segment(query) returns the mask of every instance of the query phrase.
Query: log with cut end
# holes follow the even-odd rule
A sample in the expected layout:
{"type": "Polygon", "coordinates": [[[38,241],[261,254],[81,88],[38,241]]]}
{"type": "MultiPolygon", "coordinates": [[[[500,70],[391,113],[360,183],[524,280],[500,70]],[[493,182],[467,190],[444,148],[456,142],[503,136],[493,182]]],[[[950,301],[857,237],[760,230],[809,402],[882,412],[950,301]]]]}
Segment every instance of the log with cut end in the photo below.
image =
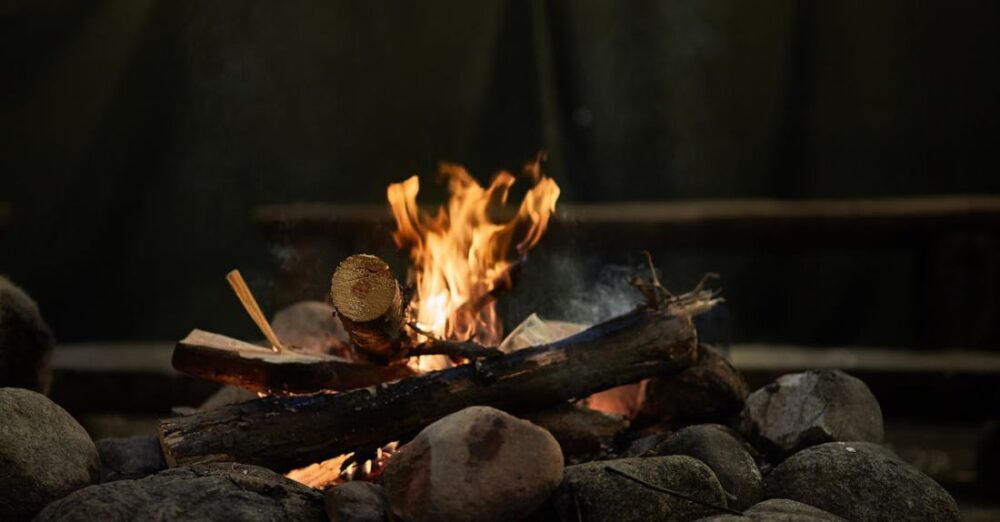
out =
{"type": "Polygon", "coordinates": [[[404,438],[443,416],[473,405],[488,405],[515,412],[548,406],[649,377],[676,373],[694,363],[697,350],[696,332],[689,315],[674,316],[662,311],[642,309],[592,327],[566,339],[465,365],[381,385],[330,395],[264,398],[211,411],[163,420],[160,426],[161,445],[168,463],[173,466],[205,462],[232,461],[285,470],[404,438]]]}
{"type": "Polygon", "coordinates": [[[172,361],[174,368],[189,375],[258,392],[269,393],[311,393],[323,390],[347,390],[412,376],[412,372],[405,364],[379,365],[356,362],[330,355],[299,353],[289,350],[279,353],[266,348],[221,335],[195,329],[175,346],[172,361]]]}
{"type": "Polygon", "coordinates": [[[331,300],[354,346],[375,360],[383,362],[397,358],[408,349],[408,341],[403,330],[403,300],[400,288],[388,265],[380,258],[366,254],[357,254],[349,257],[340,263],[332,277],[330,294],[331,300]]]}

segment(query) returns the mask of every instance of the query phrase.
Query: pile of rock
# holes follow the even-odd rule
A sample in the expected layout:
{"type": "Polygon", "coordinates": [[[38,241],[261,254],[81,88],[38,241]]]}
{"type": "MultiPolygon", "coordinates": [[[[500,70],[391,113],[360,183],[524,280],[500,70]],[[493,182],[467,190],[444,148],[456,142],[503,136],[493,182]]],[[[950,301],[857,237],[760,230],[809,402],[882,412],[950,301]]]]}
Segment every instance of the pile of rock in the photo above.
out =
{"type": "MultiPolygon", "coordinates": [[[[210,464],[168,469],[156,436],[94,441],[70,415],[40,393],[21,387],[0,388],[0,520],[212,520],[453,521],[560,520],[568,521],[711,520],[791,520],[802,521],[961,520],[955,502],[946,491],[881,445],[883,433],[881,409],[864,382],[838,371],[816,371],[784,376],[752,393],[722,353],[706,348],[700,353],[699,364],[671,378],[653,380],[632,388],[643,394],[630,420],[573,405],[515,416],[493,408],[474,406],[433,422],[392,455],[381,474],[319,492],[267,469],[239,464],[210,464]]],[[[19,290],[0,278],[0,326],[15,329],[0,335],[0,377],[12,366],[28,364],[32,378],[23,385],[44,390],[51,337],[34,304],[19,290]]],[[[338,335],[322,333],[310,336],[320,349],[338,335]]],[[[229,394],[213,399],[213,404],[247,399],[246,394],[229,394]]],[[[311,307],[306,312],[327,315],[324,309],[311,307]]]]}
{"type": "MultiPolygon", "coordinates": [[[[470,408],[434,423],[393,457],[378,484],[338,486],[327,493],[327,508],[332,520],[506,520],[515,519],[579,521],[702,520],[773,520],[804,521],[961,520],[955,501],[941,486],[895,456],[882,442],[882,416],[878,403],[863,382],[839,371],[816,371],[784,376],[748,396],[744,383],[723,358],[712,371],[733,373],[657,384],[659,390],[684,390],[685,407],[670,407],[675,416],[654,424],[654,429],[672,428],[625,442],[620,431],[592,461],[562,467],[561,450],[542,429],[491,408],[470,408]],[[685,424],[684,419],[708,420],[690,409],[698,403],[715,412],[720,423],[685,424]],[[733,396],[740,396],[741,410],[733,414],[733,396]]],[[[531,417],[541,421],[552,419],[536,414],[531,417]]],[[[597,431],[610,436],[606,427],[597,431]]]]}
{"type": "Polygon", "coordinates": [[[0,461],[6,464],[0,479],[0,519],[9,520],[231,519],[368,521],[629,520],[960,520],[955,502],[942,488],[879,444],[882,436],[880,407],[862,382],[835,370],[785,376],[747,397],[743,411],[729,424],[693,424],[636,438],[622,432],[625,425],[574,407],[532,417],[559,430],[569,448],[584,447],[593,460],[569,465],[560,440],[542,426],[489,407],[471,407],[434,422],[400,448],[374,482],[351,482],[329,489],[325,495],[263,468],[238,464],[218,464],[166,469],[155,436],[100,440],[95,446],[83,429],[62,409],[37,392],[14,388],[0,388],[0,461]],[[593,420],[591,436],[606,440],[581,444],[589,422],[593,420]]]}

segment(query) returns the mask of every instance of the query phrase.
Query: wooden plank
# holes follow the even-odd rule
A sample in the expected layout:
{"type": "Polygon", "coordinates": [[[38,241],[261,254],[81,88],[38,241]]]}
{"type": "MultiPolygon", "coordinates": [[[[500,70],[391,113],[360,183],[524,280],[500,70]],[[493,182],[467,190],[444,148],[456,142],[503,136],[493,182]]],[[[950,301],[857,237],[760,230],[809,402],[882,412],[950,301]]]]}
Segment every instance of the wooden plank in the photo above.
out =
{"type": "Polygon", "coordinates": [[[809,369],[841,369],[845,371],[870,372],[967,374],[1000,375],[1000,354],[986,351],[960,350],[918,351],[873,347],[810,347],[776,344],[748,344],[735,344],[731,347],[730,358],[735,367],[745,372],[766,371],[794,372],[809,369]]]}
{"type": "MultiPolygon", "coordinates": [[[[816,219],[849,221],[875,218],[916,219],[1000,215],[1000,196],[966,195],[952,195],[900,198],[862,199],[786,200],[760,199],[716,200],[674,202],[634,202],[595,204],[562,203],[558,205],[559,216],[568,220],[589,223],[615,223],[619,224],[656,223],[665,225],[714,221],[741,221],[748,219],[779,221],[816,219]]],[[[275,227],[302,225],[323,226],[342,223],[358,224],[371,223],[393,224],[392,216],[387,205],[345,205],[318,203],[302,203],[298,204],[259,206],[253,210],[254,221],[262,226],[275,227]]]]}
{"type": "MultiPolygon", "coordinates": [[[[901,198],[833,200],[780,200],[758,199],[669,202],[635,202],[600,204],[560,204],[551,229],[547,234],[546,244],[581,239],[581,235],[600,239],[602,245],[636,246],[654,248],[683,246],[726,247],[766,244],[795,247],[811,245],[883,246],[920,243],[931,233],[938,233],[956,229],[1000,231],[1000,196],[954,195],[901,198]]],[[[387,205],[293,204],[257,207],[253,212],[253,220],[268,237],[276,240],[322,234],[331,239],[359,236],[370,237],[374,230],[391,230],[393,222],[387,205]]]]}
{"type": "Polygon", "coordinates": [[[219,385],[183,375],[171,367],[172,343],[149,342],[145,343],[116,343],[66,344],[55,347],[52,359],[53,381],[50,397],[73,415],[92,413],[123,413],[166,416],[174,406],[197,406],[218,389],[219,385]]]}
{"type": "MultiPolygon", "coordinates": [[[[921,283],[917,299],[905,304],[919,320],[920,332],[915,333],[922,347],[935,348],[952,344],[980,348],[1000,346],[1000,324],[993,319],[1000,315],[1000,197],[985,195],[952,195],[876,199],[820,200],[770,200],[762,199],[592,204],[560,204],[540,247],[545,252],[579,255],[584,244],[588,253],[650,251],[680,254],[694,252],[757,252],[772,255],[800,255],[818,252],[852,253],[883,252],[909,252],[918,260],[921,283]]],[[[295,256],[285,256],[278,271],[275,294],[279,303],[289,303],[315,292],[315,266],[328,266],[357,251],[383,255],[392,266],[405,266],[406,259],[398,254],[390,239],[394,224],[386,205],[297,204],[257,207],[252,219],[271,242],[295,252],[295,256]]]]}
{"type": "Polygon", "coordinates": [[[734,366],[744,374],[752,390],[762,387],[781,375],[817,369],[840,369],[863,380],[878,399],[885,417],[915,419],[969,420],[985,419],[1000,416],[1000,353],[984,351],[956,350],[920,351],[867,347],[837,347],[827,348],[784,345],[748,344],[732,346],[730,353],[734,366]]]}

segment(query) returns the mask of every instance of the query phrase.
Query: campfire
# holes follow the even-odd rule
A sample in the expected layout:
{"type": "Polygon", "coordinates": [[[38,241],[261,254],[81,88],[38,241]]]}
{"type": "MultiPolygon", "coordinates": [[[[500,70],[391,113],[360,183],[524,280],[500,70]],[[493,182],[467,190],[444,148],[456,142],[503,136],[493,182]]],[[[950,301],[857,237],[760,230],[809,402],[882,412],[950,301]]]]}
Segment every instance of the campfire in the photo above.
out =
{"type": "Polygon", "coordinates": [[[557,183],[541,174],[538,161],[525,166],[524,177],[532,184],[514,210],[507,202],[517,177],[502,171],[485,188],[460,166],[445,164],[440,169],[451,199],[433,213],[418,206],[419,177],[388,186],[387,195],[397,227],[392,236],[398,248],[407,249],[412,262],[405,285],[398,282],[388,264],[378,257],[360,253],[343,260],[333,273],[329,300],[348,337],[328,354],[306,353],[278,339],[237,271],[228,278],[238,296],[270,345],[270,349],[197,330],[179,343],[174,356],[174,366],[188,373],[251,390],[269,398],[238,414],[244,424],[253,424],[252,416],[270,419],[266,424],[282,432],[321,419],[329,431],[313,429],[315,440],[303,440],[304,434],[280,443],[258,430],[236,444],[226,441],[227,455],[207,446],[205,422],[222,411],[164,421],[162,433],[168,461],[175,464],[229,460],[262,464],[281,470],[309,464],[310,468],[290,473],[313,486],[338,483],[346,463],[365,464],[367,472],[399,441],[436,418],[468,406],[487,404],[525,411],[539,404],[555,405],[688,366],[696,360],[696,334],[689,318],[712,307],[719,299],[703,289],[676,297],[661,286],[650,261],[650,282],[638,276],[634,284],[646,299],[645,307],[569,337],[584,328],[532,318],[505,341],[495,299],[513,286],[515,275],[544,234],[560,197],[557,183]],[[340,422],[342,408],[355,411],[340,422]],[[527,346],[524,339],[530,339],[540,346],[527,346]]]}
{"type": "MultiPolygon", "coordinates": [[[[356,520],[728,520],[728,516],[806,520],[958,519],[954,501],[939,485],[884,449],[881,407],[864,382],[835,369],[786,375],[752,393],[724,351],[700,342],[695,320],[723,303],[710,274],[687,292],[672,292],[662,283],[652,255],[645,252],[630,281],[638,307],[593,325],[530,317],[505,334],[497,303],[517,282],[555,215],[560,187],[533,162],[524,168],[522,197],[511,197],[519,177],[500,172],[485,188],[460,166],[443,164],[440,174],[450,196],[446,204],[433,210],[419,204],[420,180],[416,176],[388,186],[387,197],[396,225],[391,238],[410,258],[405,270],[367,252],[349,255],[332,268],[326,301],[302,302],[280,311],[270,322],[238,270],[225,278],[265,340],[255,343],[196,329],[174,347],[172,363],[178,371],[228,386],[202,406],[161,420],[150,452],[156,460],[132,479],[51,495],[38,520],[56,520],[68,512],[85,519],[110,519],[112,484],[140,492],[158,514],[161,491],[180,491],[191,506],[223,506],[206,519],[257,518],[356,520]]],[[[19,404],[32,398],[0,391],[0,399],[19,404]]],[[[86,434],[75,442],[86,453],[86,434]]]]}

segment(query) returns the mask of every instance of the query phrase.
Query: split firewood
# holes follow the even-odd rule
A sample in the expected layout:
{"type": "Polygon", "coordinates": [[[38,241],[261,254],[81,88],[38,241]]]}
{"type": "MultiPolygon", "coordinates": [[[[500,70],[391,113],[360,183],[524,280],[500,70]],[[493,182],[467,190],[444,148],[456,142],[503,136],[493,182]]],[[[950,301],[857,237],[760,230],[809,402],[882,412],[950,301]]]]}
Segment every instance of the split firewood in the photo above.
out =
{"type": "Polygon", "coordinates": [[[473,405],[487,405],[514,412],[532,410],[587,396],[594,392],[654,376],[673,374],[691,365],[697,358],[697,338],[690,314],[711,308],[715,301],[692,297],[667,309],[644,308],[597,325],[565,339],[468,364],[376,386],[330,395],[263,398],[206,412],[162,420],[159,438],[170,466],[207,462],[232,461],[285,470],[324,460],[334,456],[375,447],[407,437],[441,417],[473,405]]]}
{"type": "Polygon", "coordinates": [[[267,394],[308,393],[327,390],[346,390],[368,386],[413,375],[412,371],[402,362],[386,365],[357,362],[331,355],[302,353],[287,349],[279,354],[266,348],[228,337],[196,329],[175,346],[172,361],[173,367],[184,373],[207,380],[267,394]]]}
{"type": "Polygon", "coordinates": [[[402,291],[388,264],[376,256],[366,254],[352,255],[340,263],[332,277],[330,297],[354,347],[374,360],[382,362],[400,358],[410,347],[410,340],[404,329],[404,316],[405,308],[402,291]]]}

